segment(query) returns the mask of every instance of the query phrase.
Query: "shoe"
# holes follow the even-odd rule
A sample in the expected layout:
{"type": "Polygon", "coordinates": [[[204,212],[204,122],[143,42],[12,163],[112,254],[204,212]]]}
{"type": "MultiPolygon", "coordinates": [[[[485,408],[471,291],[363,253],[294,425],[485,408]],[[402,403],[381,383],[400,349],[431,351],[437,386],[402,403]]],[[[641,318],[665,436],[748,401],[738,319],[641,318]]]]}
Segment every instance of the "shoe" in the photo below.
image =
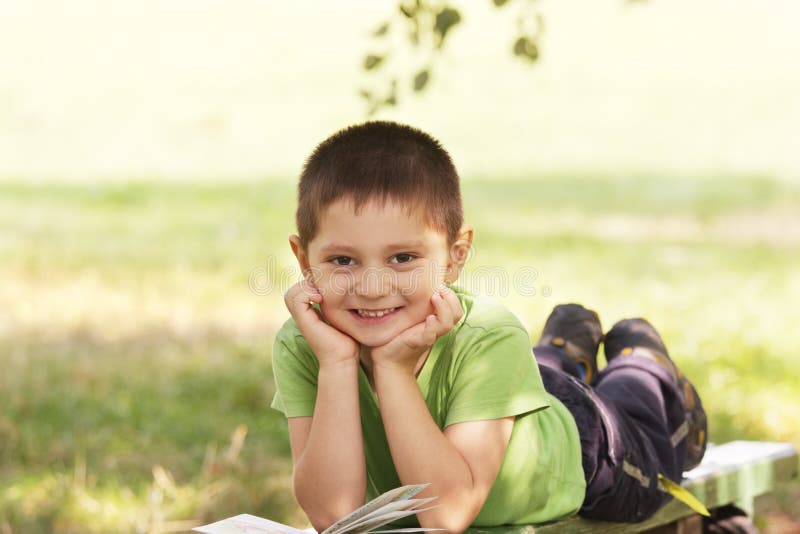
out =
{"type": "Polygon", "coordinates": [[[661,337],[649,322],[641,318],[621,320],[614,325],[610,331],[605,334],[604,349],[608,363],[619,357],[639,356],[648,358],[667,368],[680,392],[686,420],[675,432],[672,437],[673,448],[686,437],[687,443],[687,457],[684,463],[684,472],[698,466],[705,452],[707,443],[707,419],[699,396],[693,385],[682,373],[671,359],[661,337]]]}
{"type": "Polygon", "coordinates": [[[549,346],[556,349],[560,355],[577,366],[579,375],[585,383],[589,384],[597,371],[597,353],[599,345],[603,338],[602,329],[597,313],[578,304],[562,304],[555,307],[546,321],[537,347],[549,346]]]}

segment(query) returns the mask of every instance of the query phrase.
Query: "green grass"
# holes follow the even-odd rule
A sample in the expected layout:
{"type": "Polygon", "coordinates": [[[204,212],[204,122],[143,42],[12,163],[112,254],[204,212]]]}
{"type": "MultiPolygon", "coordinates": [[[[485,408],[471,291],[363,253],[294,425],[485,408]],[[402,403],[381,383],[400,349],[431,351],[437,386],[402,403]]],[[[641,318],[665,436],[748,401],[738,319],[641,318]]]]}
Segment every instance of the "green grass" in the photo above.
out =
{"type": "MultiPolygon", "coordinates": [[[[280,291],[296,274],[285,237],[293,231],[294,187],[290,180],[266,180],[262,183],[199,184],[143,182],[87,185],[0,183],[0,446],[0,532],[175,532],[234,513],[249,512],[296,524],[304,522],[290,492],[291,468],[285,422],[268,407],[273,391],[269,361],[273,334],[286,317],[280,291]],[[249,283],[255,273],[264,290],[254,293],[249,283]]],[[[518,314],[535,338],[553,304],[575,300],[598,309],[606,327],[624,316],[644,315],[659,328],[678,363],[695,381],[709,413],[712,440],[750,439],[785,440],[800,446],[800,375],[793,364],[800,349],[795,306],[800,297],[800,187],[757,177],[714,177],[697,179],[585,177],[554,176],[525,179],[472,179],[463,185],[467,217],[476,229],[475,251],[461,284],[486,290],[486,272],[509,283],[493,291],[518,314]],[[514,274],[537,270],[524,295],[513,284],[514,274]]],[[[776,505],[796,510],[799,491],[790,488],[776,505]]]]}

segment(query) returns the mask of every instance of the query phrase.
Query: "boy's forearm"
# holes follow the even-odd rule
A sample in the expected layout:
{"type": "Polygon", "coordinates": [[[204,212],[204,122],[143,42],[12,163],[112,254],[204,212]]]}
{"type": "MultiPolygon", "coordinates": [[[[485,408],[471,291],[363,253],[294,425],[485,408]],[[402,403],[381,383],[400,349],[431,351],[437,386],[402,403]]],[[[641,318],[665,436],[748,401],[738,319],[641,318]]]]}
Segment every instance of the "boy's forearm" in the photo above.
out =
{"type": "Polygon", "coordinates": [[[383,422],[392,457],[402,484],[431,483],[422,496],[437,496],[437,508],[418,515],[421,525],[425,527],[443,528],[458,532],[467,528],[479,511],[483,503],[476,493],[474,480],[468,464],[433,420],[413,374],[395,369],[375,368],[375,382],[383,422]]]}
{"type": "Polygon", "coordinates": [[[358,359],[329,366],[321,365],[318,377],[318,388],[313,419],[305,447],[295,467],[294,478],[295,496],[316,529],[324,528],[364,503],[366,487],[366,472],[360,416],[358,393],[358,359]]]}

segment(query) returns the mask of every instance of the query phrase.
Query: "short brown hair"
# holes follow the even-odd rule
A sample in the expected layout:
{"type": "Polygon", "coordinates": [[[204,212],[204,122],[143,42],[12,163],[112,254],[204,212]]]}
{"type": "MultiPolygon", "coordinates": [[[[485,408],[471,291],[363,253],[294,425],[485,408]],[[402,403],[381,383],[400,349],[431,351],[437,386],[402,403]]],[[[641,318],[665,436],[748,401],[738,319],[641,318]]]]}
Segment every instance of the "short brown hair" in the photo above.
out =
{"type": "Polygon", "coordinates": [[[463,213],[458,174],[448,153],[436,139],[419,129],[389,121],[370,121],[340,130],[319,144],[306,161],[299,181],[296,220],[301,246],[305,249],[317,233],[319,214],[329,205],[342,197],[353,200],[356,213],[368,200],[397,201],[411,208],[421,207],[425,212],[429,226],[446,235],[450,245],[455,241],[463,221],[463,213]]]}

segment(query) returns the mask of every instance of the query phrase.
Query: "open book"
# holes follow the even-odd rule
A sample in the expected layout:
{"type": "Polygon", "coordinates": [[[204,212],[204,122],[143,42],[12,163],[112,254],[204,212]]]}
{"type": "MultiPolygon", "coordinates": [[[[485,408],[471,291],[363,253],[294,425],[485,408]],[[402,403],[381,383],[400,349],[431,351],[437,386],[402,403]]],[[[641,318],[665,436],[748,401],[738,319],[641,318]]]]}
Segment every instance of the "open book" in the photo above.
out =
{"type": "MultiPolygon", "coordinates": [[[[436,506],[423,507],[437,497],[415,499],[414,496],[425,488],[429,484],[419,484],[399,487],[384,493],[336,522],[320,534],[361,534],[369,532],[414,532],[438,530],[442,529],[416,527],[384,530],[377,530],[382,526],[401,518],[434,508],[436,506]]],[[[192,529],[199,532],[210,534],[308,534],[308,532],[249,514],[242,514],[210,524],[192,529]]]]}

